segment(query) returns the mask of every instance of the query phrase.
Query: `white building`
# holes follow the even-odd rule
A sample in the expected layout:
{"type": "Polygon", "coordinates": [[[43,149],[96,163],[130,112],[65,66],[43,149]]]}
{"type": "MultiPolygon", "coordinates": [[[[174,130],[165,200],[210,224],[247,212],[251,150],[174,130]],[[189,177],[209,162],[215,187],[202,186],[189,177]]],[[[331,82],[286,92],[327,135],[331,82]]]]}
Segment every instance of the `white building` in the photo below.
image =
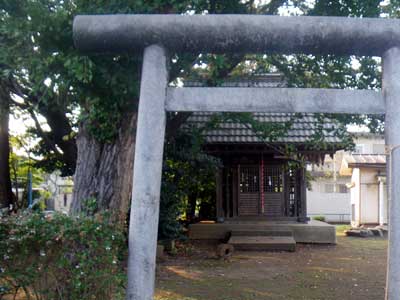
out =
{"type": "Polygon", "coordinates": [[[355,153],[345,155],[340,170],[340,174],[344,176],[351,175],[351,180],[349,183],[351,198],[351,223],[353,226],[368,225],[387,224],[387,210],[388,206],[387,199],[386,176],[386,163],[385,148],[383,136],[369,134],[361,136],[357,141],[355,153]]]}
{"type": "Polygon", "coordinates": [[[346,185],[350,181],[350,176],[340,176],[339,171],[342,159],[344,155],[344,151],[338,151],[333,157],[327,156],[323,165],[317,166],[316,165],[310,166],[309,171],[314,179],[311,183],[311,188],[307,192],[307,206],[308,216],[311,218],[318,216],[323,216],[327,222],[338,223],[350,223],[351,215],[350,192],[346,185]]]}
{"type": "Polygon", "coordinates": [[[46,175],[45,181],[42,185],[42,188],[50,192],[51,194],[50,198],[46,202],[46,210],[52,210],[62,212],[69,213],[72,200],[73,182],[71,177],[62,177],[56,172],[46,175]]]}
{"type": "Polygon", "coordinates": [[[312,189],[307,192],[307,204],[308,214],[310,218],[317,216],[324,216],[327,222],[340,222],[350,223],[354,226],[366,224],[387,224],[387,208],[385,176],[385,145],[383,136],[378,134],[364,133],[357,133],[355,139],[355,150],[351,152],[338,151],[333,158],[326,157],[324,166],[311,166],[310,171],[315,180],[311,183],[312,189]]]}

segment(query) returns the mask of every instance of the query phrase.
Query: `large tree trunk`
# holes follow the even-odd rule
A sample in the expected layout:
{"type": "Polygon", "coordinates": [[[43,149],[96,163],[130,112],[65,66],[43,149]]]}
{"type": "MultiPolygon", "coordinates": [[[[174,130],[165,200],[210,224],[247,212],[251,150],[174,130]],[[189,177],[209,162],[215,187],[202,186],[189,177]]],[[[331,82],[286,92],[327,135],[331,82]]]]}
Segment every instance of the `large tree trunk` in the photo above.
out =
{"type": "Polygon", "coordinates": [[[137,112],[130,114],[123,119],[127,122],[124,122],[114,143],[110,144],[101,144],[89,135],[85,125],[81,126],[77,139],[78,156],[74,181],[74,190],[72,208],[72,213],[78,213],[84,210],[85,200],[91,198],[97,199],[98,210],[109,210],[117,221],[124,222],[128,214],[130,202],[133,176],[133,169],[136,125],[137,117],[137,112]]]}
{"type": "Polygon", "coordinates": [[[3,86],[0,81],[0,208],[8,207],[12,204],[13,200],[12,188],[11,184],[10,173],[9,157],[10,153],[9,134],[9,95],[6,90],[3,89],[3,86]]]}

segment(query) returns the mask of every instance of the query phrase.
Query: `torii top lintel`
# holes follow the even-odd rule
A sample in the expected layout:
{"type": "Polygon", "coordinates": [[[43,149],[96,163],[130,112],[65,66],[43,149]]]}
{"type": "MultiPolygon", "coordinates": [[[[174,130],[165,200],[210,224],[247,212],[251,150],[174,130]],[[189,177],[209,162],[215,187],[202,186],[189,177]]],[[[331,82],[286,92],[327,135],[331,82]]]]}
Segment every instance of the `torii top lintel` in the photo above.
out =
{"type": "Polygon", "coordinates": [[[172,52],[247,53],[273,53],[292,54],[296,53],[382,56],[385,51],[393,47],[400,47],[400,20],[377,18],[314,17],[289,17],[258,15],[127,15],[80,15],[75,17],[73,27],[75,44],[78,49],[87,52],[105,52],[124,53],[141,51],[144,47],[154,44],[160,44],[172,52]]]}

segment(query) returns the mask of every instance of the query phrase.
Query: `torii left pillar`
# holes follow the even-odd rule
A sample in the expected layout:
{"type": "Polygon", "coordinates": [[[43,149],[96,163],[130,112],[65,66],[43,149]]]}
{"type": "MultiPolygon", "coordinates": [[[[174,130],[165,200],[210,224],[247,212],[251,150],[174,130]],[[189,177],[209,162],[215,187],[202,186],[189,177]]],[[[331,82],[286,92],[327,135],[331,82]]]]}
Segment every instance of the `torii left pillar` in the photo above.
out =
{"type": "Polygon", "coordinates": [[[165,101],[168,82],[167,55],[163,47],[156,45],[145,47],[143,60],[136,139],[135,156],[131,210],[130,216],[129,235],[128,278],[127,300],[152,300],[154,292],[157,238],[158,228],[161,181],[166,120],[165,101]]]}

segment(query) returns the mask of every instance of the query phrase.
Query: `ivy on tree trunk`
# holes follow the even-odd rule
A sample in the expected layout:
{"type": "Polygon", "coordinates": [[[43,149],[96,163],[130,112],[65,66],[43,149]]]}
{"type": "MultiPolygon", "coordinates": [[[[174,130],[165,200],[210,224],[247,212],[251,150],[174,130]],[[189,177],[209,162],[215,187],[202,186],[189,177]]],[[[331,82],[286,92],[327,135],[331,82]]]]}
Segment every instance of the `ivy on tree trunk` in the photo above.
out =
{"type": "Polygon", "coordinates": [[[126,219],[130,204],[133,175],[132,173],[133,167],[137,113],[132,112],[125,115],[123,125],[120,129],[114,142],[112,143],[104,143],[91,136],[86,127],[84,122],[80,127],[80,131],[77,138],[78,157],[74,181],[74,190],[72,208],[73,213],[87,213],[88,210],[93,210],[93,207],[88,207],[90,200],[95,200],[96,206],[94,210],[100,211],[109,210],[117,221],[124,222],[126,219]]]}

